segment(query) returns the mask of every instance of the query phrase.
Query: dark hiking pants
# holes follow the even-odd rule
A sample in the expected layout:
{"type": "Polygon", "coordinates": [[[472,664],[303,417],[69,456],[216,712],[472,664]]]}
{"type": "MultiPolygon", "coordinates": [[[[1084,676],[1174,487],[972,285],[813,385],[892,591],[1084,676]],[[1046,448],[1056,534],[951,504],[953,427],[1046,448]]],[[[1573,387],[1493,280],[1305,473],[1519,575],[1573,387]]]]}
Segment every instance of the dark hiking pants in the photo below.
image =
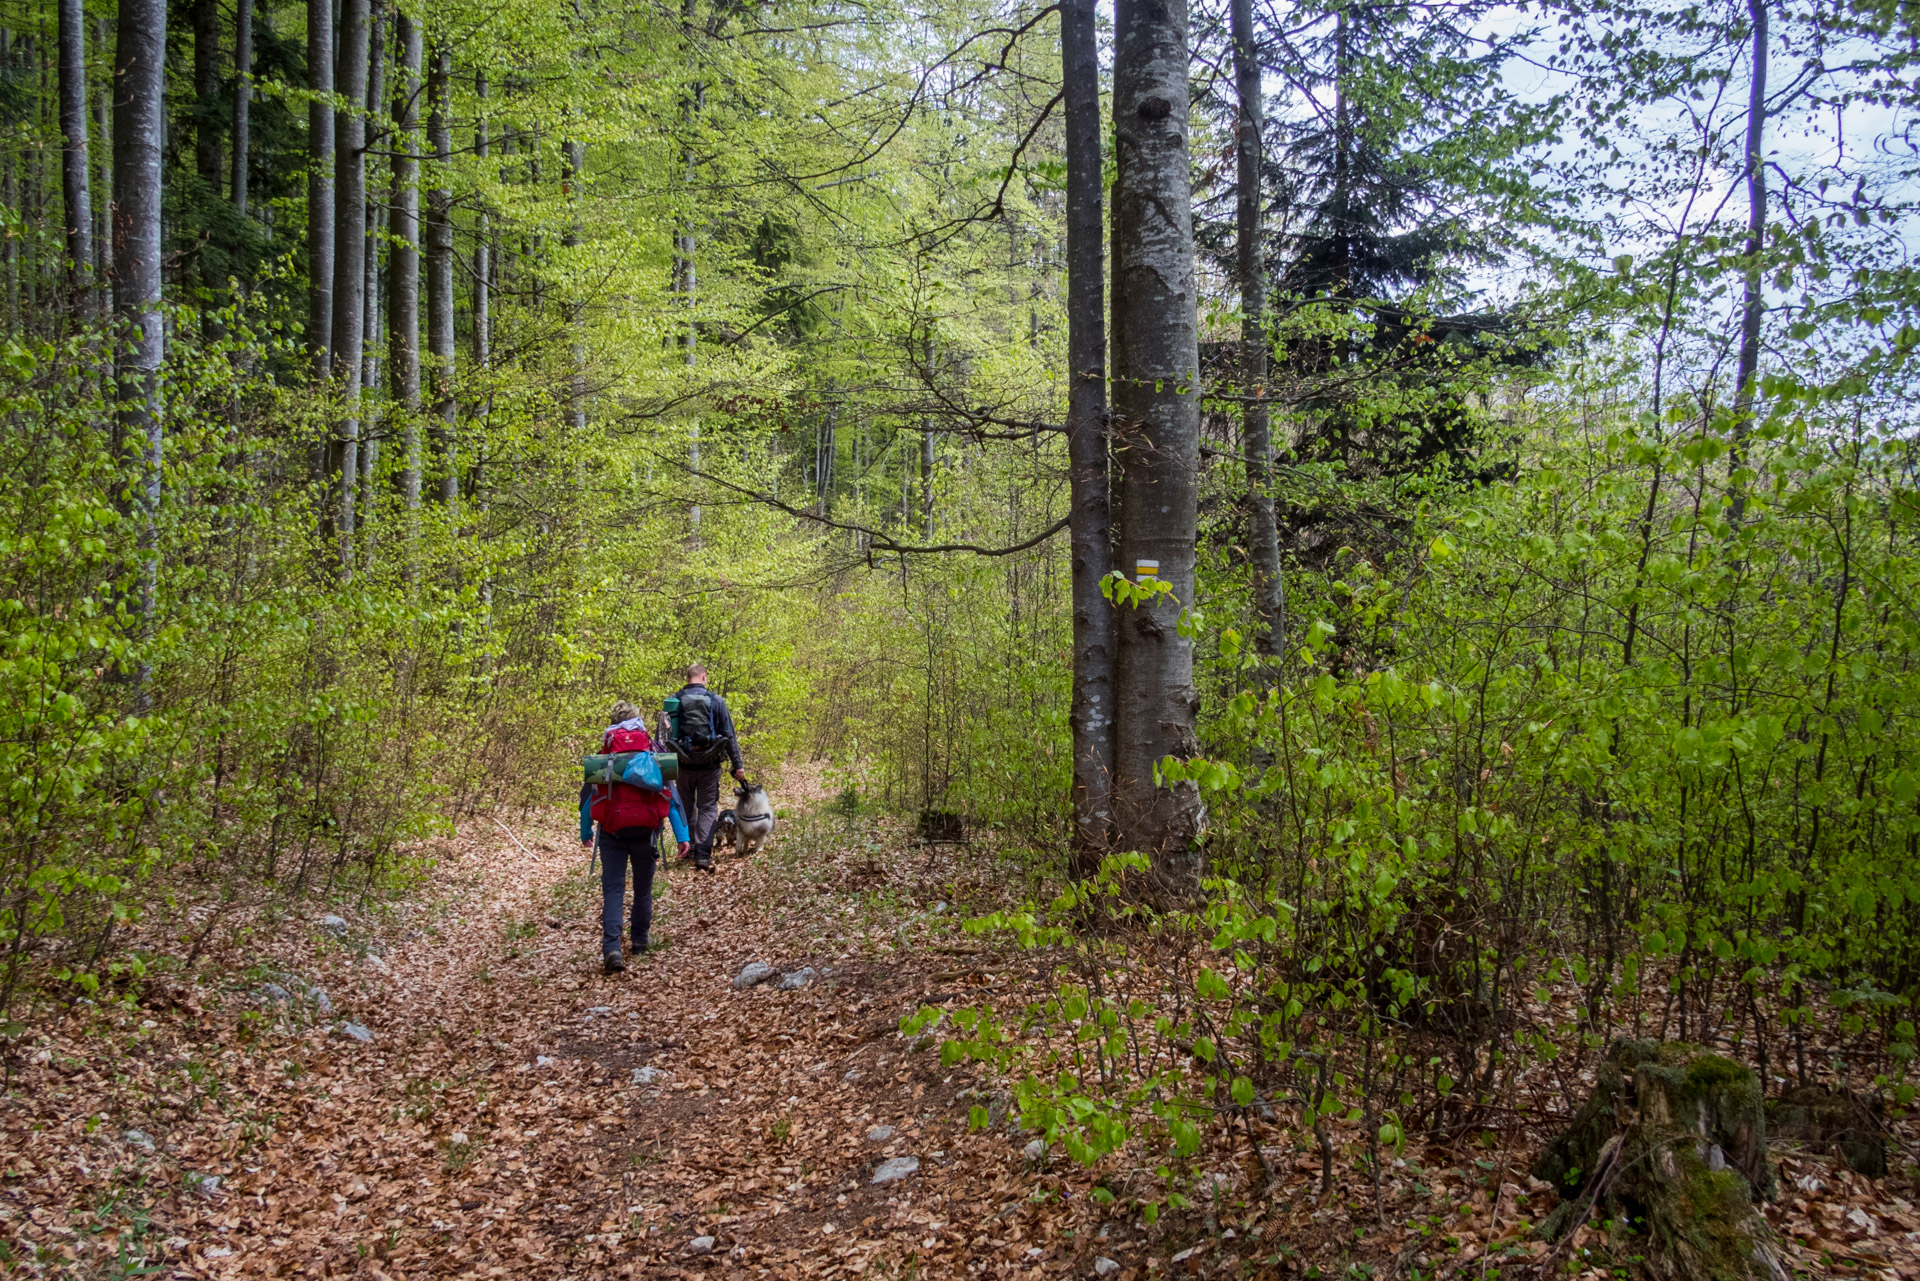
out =
{"type": "Polygon", "coordinates": [[[717,765],[707,768],[681,767],[676,784],[683,814],[688,824],[692,856],[697,863],[710,862],[719,806],[721,768],[717,765]]]}
{"type": "Polygon", "coordinates": [[[656,849],[657,828],[631,827],[616,833],[601,832],[599,838],[602,869],[603,908],[602,917],[602,955],[620,953],[627,868],[631,862],[634,875],[634,896],[631,921],[631,934],[636,947],[647,937],[652,916],[653,880],[657,864],[656,849]]]}

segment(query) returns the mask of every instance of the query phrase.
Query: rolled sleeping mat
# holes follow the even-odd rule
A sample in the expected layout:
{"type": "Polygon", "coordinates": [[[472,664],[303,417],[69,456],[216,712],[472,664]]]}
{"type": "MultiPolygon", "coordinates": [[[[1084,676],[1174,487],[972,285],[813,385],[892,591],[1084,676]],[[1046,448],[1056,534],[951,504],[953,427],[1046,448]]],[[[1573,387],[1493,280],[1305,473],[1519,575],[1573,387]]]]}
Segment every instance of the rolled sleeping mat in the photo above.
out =
{"type": "MultiPolygon", "coordinates": [[[[594,785],[625,781],[625,774],[638,753],[623,753],[590,755],[582,759],[585,781],[594,785]]],[[[676,781],[679,768],[677,754],[670,752],[653,753],[663,781],[670,784],[676,781]]]]}

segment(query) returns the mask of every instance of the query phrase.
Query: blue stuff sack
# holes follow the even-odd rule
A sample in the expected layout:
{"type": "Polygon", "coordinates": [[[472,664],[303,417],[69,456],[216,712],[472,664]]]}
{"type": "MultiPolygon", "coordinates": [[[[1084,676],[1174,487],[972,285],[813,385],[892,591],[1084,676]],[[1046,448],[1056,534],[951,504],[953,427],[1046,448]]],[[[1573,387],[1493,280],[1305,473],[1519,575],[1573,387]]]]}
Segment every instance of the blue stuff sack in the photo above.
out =
{"type": "Polygon", "coordinates": [[[621,782],[652,792],[663,792],[667,786],[657,760],[651,751],[635,753],[621,776],[621,782]]]}

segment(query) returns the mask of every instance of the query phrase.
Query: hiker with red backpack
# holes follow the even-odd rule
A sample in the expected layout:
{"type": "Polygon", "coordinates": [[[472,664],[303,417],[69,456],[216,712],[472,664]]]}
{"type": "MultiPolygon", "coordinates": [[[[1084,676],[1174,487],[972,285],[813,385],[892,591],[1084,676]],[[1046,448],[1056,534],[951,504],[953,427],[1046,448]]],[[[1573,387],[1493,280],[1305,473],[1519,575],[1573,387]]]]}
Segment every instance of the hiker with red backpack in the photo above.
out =
{"type": "Polygon", "coordinates": [[[635,892],[631,920],[631,951],[639,955],[648,951],[652,904],[652,883],[657,864],[656,843],[661,826],[670,823],[682,857],[689,849],[689,832],[673,786],[666,784],[652,755],[652,744],[643,715],[635,705],[623,700],[615,704],[601,747],[602,754],[637,753],[637,768],[624,776],[635,780],[583,783],[580,806],[582,843],[592,845],[596,821],[599,827],[599,852],[602,865],[602,950],[605,973],[615,973],[626,969],[622,948],[622,923],[627,868],[632,865],[635,892]]]}
{"type": "Polygon", "coordinates": [[[697,869],[713,871],[711,852],[718,818],[720,766],[723,760],[730,760],[732,777],[743,785],[746,780],[742,758],[730,712],[723,697],[707,688],[707,668],[697,661],[686,669],[687,684],[669,701],[678,705],[672,715],[673,746],[678,758],[679,773],[675,787],[692,830],[691,856],[697,869]]]}

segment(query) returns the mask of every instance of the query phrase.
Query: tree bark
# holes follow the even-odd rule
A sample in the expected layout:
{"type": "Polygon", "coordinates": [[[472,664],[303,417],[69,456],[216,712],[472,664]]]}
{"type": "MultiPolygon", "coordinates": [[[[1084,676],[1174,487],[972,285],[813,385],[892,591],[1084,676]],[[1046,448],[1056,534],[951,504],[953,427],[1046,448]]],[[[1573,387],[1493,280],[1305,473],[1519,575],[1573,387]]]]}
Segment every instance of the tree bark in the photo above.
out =
{"type": "MultiPolygon", "coordinates": [[[[360,535],[359,559],[369,564],[374,553],[376,532],[375,483],[380,445],[378,399],[367,395],[380,387],[379,359],[382,317],[379,261],[386,211],[370,194],[363,201],[364,281],[362,315],[362,357],[360,373],[362,431],[360,435],[357,519],[360,535]]],[[[377,121],[386,101],[386,6],[376,0],[369,14],[369,50],[364,122],[377,121]]],[[[361,163],[363,190],[366,178],[366,153],[379,139],[379,132],[366,123],[367,135],[361,163]]]]}
{"type": "Polygon", "coordinates": [[[1117,630],[1115,768],[1115,820],[1118,847],[1150,854],[1163,879],[1178,889],[1192,884],[1196,870],[1188,852],[1199,831],[1202,809],[1193,783],[1157,786],[1155,772],[1161,759],[1193,755],[1198,706],[1191,641],[1178,632],[1180,613],[1194,602],[1199,413],[1196,287],[1190,192],[1187,10],[1184,0],[1117,0],[1113,102],[1118,172],[1113,189],[1114,331],[1113,434],[1121,465],[1119,569],[1140,584],[1163,583],[1171,592],[1122,610],[1117,630]]]}
{"type": "Polygon", "coordinates": [[[1077,875],[1092,874],[1111,841],[1115,613],[1100,587],[1113,567],[1106,390],[1104,191],[1096,7],[1094,0],[1062,0],[1061,13],[1066,162],[1066,222],[1068,353],[1069,370],[1067,421],[1070,491],[1071,590],[1073,613],[1073,680],[1070,715],[1074,752],[1072,870],[1077,875]]]}
{"type": "MultiPolygon", "coordinates": [[[[106,197],[94,201],[93,269],[99,292],[94,308],[94,314],[110,313],[113,309],[112,270],[113,235],[111,222],[113,153],[112,110],[114,87],[110,78],[96,100],[97,142],[100,152],[100,171],[97,182],[106,197]]],[[[109,22],[100,18],[95,29],[97,50],[102,59],[111,63],[112,55],[109,22]]]]}
{"type": "Polygon", "coordinates": [[[247,216],[249,199],[250,106],[252,87],[251,77],[253,34],[253,0],[236,0],[235,41],[235,81],[232,105],[230,194],[237,214],[247,216]]]}
{"type": "Polygon", "coordinates": [[[366,96],[369,48],[368,0],[342,0],[339,16],[339,56],[334,85],[343,107],[335,116],[335,198],[334,271],[330,344],[344,408],[332,444],[330,472],[334,479],[334,517],[342,570],[351,570],[355,518],[355,491],[358,469],[358,410],[363,351],[363,311],[365,304],[365,119],[361,111],[366,96]]]}
{"type": "Polygon", "coordinates": [[[324,382],[331,374],[332,357],[330,347],[334,266],[334,135],[333,0],[307,0],[308,84],[311,95],[308,110],[308,266],[309,274],[308,343],[311,366],[316,378],[324,382]]]}
{"type": "Polygon", "coordinates": [[[134,463],[138,478],[134,491],[140,507],[138,614],[150,617],[157,592],[157,513],[160,500],[164,437],[160,376],[165,341],[161,286],[166,0],[120,0],[117,19],[114,70],[113,205],[112,209],[115,318],[118,334],[118,406],[116,425],[122,455],[134,463]]]}
{"type": "Polygon", "coordinates": [[[1263,259],[1263,159],[1264,97],[1250,0],[1231,0],[1231,20],[1239,111],[1237,123],[1237,264],[1242,298],[1241,389],[1243,397],[1242,445],[1247,487],[1255,652],[1272,661],[1285,647],[1284,587],[1280,569],[1277,527],[1272,492],[1270,413],[1265,396],[1269,357],[1265,324],[1265,267],[1263,259]]]}
{"type": "Polygon", "coordinates": [[[221,196],[223,168],[219,137],[213,123],[215,106],[220,97],[221,65],[219,42],[220,14],[218,0],[192,0],[189,16],[194,35],[194,130],[196,170],[211,196],[221,196]]]}
{"type": "MultiPolygon", "coordinates": [[[[1751,426],[1764,306],[1764,293],[1761,260],[1766,229],[1766,175],[1763,155],[1769,48],[1768,0],[1748,0],[1752,32],[1748,122],[1744,164],[1749,208],[1745,252],[1744,291],[1740,342],[1733,405],[1733,440],[1729,458],[1730,471],[1736,473],[1745,466],[1745,443],[1751,426]]],[[[1737,521],[1743,518],[1746,504],[1745,487],[1734,483],[1730,514],[1737,521]]]]}
{"type": "MultiPolygon", "coordinates": [[[[491,250],[489,217],[484,202],[476,204],[473,267],[474,279],[472,297],[473,353],[476,371],[486,371],[491,364],[490,293],[491,250]]],[[[483,161],[489,158],[489,124],[482,113],[476,120],[474,144],[476,157],[483,161]]],[[[484,113],[490,86],[485,70],[476,74],[476,96],[484,113]]]]}
{"type": "Polygon", "coordinates": [[[433,158],[434,185],[429,189],[425,233],[429,366],[433,395],[433,415],[439,502],[451,508],[459,493],[455,390],[455,335],[451,193],[448,187],[451,145],[448,101],[451,75],[451,53],[443,45],[433,52],[428,83],[428,142],[433,158]]]}
{"type": "Polygon", "coordinates": [[[388,277],[389,387],[400,428],[403,455],[400,486],[405,507],[411,513],[419,508],[421,484],[419,417],[421,384],[419,342],[419,244],[420,237],[418,179],[419,132],[418,98],[424,46],[420,29],[403,10],[395,10],[395,33],[399,66],[394,77],[391,212],[388,277]]]}
{"type": "Polygon", "coordinates": [[[81,318],[93,315],[93,217],[91,197],[91,160],[89,142],[89,112],[85,52],[86,29],[83,0],[59,0],[58,31],[59,118],[64,141],[62,159],[67,278],[71,305],[81,318]]]}

